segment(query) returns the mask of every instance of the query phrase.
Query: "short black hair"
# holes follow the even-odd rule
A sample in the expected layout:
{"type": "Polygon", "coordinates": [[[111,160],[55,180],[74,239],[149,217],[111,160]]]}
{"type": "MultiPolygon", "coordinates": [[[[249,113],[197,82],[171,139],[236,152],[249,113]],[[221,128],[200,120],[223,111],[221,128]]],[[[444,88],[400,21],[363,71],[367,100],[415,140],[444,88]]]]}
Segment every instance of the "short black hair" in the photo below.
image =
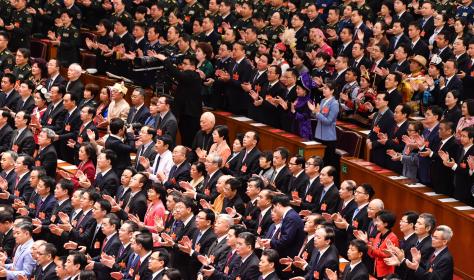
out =
{"type": "Polygon", "coordinates": [[[116,134],[122,129],[124,129],[125,123],[121,118],[113,118],[110,122],[109,126],[111,134],[116,134]]]}
{"type": "Polygon", "coordinates": [[[382,222],[387,224],[386,228],[389,229],[390,229],[394,226],[396,219],[395,215],[391,212],[386,210],[380,210],[376,215],[382,222]]]}
{"type": "Polygon", "coordinates": [[[290,206],[290,200],[288,196],[283,194],[277,194],[272,197],[272,204],[274,205],[279,204],[285,207],[290,206]]]}
{"type": "Polygon", "coordinates": [[[144,233],[146,232],[138,234],[135,238],[135,242],[140,245],[147,251],[151,251],[153,248],[153,241],[152,234],[148,232],[144,233]]]}
{"type": "Polygon", "coordinates": [[[359,186],[362,187],[367,195],[369,196],[369,200],[373,199],[372,198],[375,194],[375,192],[373,188],[370,184],[366,183],[364,183],[359,186]]]}
{"type": "Polygon", "coordinates": [[[255,235],[249,232],[243,232],[238,235],[238,238],[240,238],[244,239],[245,244],[250,246],[253,251],[255,248],[256,239],[255,235]]]}
{"type": "Polygon", "coordinates": [[[262,251],[262,256],[266,256],[267,257],[267,261],[274,264],[274,268],[276,268],[279,262],[279,255],[277,251],[273,249],[266,249],[262,251]]]}
{"type": "Polygon", "coordinates": [[[68,196],[71,197],[73,195],[74,189],[74,185],[72,181],[71,180],[61,179],[58,183],[58,184],[62,189],[67,191],[68,196]]]}

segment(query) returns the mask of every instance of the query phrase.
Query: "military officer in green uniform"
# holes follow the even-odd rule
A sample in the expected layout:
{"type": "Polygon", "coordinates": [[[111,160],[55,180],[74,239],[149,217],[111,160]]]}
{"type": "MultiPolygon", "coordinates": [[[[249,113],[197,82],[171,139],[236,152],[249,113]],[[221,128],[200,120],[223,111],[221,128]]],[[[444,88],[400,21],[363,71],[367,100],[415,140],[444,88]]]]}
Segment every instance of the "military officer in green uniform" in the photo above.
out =
{"type": "Polygon", "coordinates": [[[30,53],[29,49],[23,48],[19,48],[16,53],[15,60],[15,65],[13,68],[13,74],[17,79],[18,80],[26,80],[30,78],[31,74],[31,67],[28,63],[28,61],[30,57],[30,53]]]}
{"type": "Polygon", "coordinates": [[[70,64],[78,62],[79,56],[78,52],[79,42],[79,31],[76,27],[72,25],[73,16],[70,11],[64,10],[61,14],[61,20],[63,24],[57,31],[55,35],[52,31],[48,34],[52,44],[58,46],[58,60],[63,67],[68,67],[70,64]]]}
{"type": "Polygon", "coordinates": [[[271,16],[270,21],[270,26],[269,26],[265,29],[265,33],[267,36],[269,41],[272,45],[277,43],[280,41],[279,36],[280,34],[284,32],[283,20],[282,15],[278,12],[276,12],[271,16]]]}
{"type": "Polygon", "coordinates": [[[133,19],[131,15],[127,12],[125,10],[125,6],[123,2],[123,0],[117,0],[115,1],[114,2],[114,13],[112,14],[111,21],[115,24],[120,18],[120,20],[124,20],[126,22],[126,26],[128,30],[132,30],[133,28],[133,19]]]}
{"type": "Polygon", "coordinates": [[[7,47],[8,45],[8,34],[4,31],[0,31],[0,76],[3,75],[6,69],[12,70],[14,65],[14,59],[13,54],[9,51],[7,47]]]}
{"type": "Polygon", "coordinates": [[[26,0],[18,0],[13,2],[15,10],[13,11],[10,23],[8,25],[4,25],[4,28],[9,31],[11,35],[9,43],[9,48],[13,53],[20,48],[30,48],[30,44],[31,32],[33,23],[33,19],[31,15],[26,11],[26,0]]]}
{"type": "Polygon", "coordinates": [[[193,33],[192,32],[192,26],[195,19],[202,19],[204,15],[205,10],[201,4],[196,0],[185,0],[186,4],[182,10],[181,17],[183,20],[183,27],[185,32],[189,34],[193,33]]]}

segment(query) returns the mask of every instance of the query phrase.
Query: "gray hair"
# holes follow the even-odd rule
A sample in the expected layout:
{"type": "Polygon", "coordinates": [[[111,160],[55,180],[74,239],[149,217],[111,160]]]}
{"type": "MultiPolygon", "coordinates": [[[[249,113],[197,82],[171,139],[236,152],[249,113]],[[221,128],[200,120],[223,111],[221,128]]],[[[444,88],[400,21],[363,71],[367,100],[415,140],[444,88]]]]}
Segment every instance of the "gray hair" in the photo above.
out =
{"type": "Polygon", "coordinates": [[[219,214],[217,218],[220,219],[221,219],[227,223],[229,227],[234,224],[234,220],[233,219],[230,215],[226,214],[219,214]]]}
{"type": "Polygon", "coordinates": [[[374,199],[371,201],[369,202],[374,204],[372,205],[376,207],[380,210],[383,210],[384,208],[384,202],[380,199],[374,199]]]}
{"type": "Polygon", "coordinates": [[[72,63],[69,67],[69,69],[74,71],[78,73],[78,74],[81,73],[82,73],[82,67],[77,63],[72,63]]]}
{"type": "Polygon", "coordinates": [[[212,160],[212,163],[216,163],[217,164],[219,168],[221,167],[223,162],[222,158],[219,154],[215,153],[213,153],[209,155],[211,160],[212,160]]]}
{"type": "Polygon", "coordinates": [[[13,160],[14,161],[16,161],[18,157],[18,154],[16,152],[12,151],[6,151],[2,154],[6,154],[10,156],[13,160]]]}
{"type": "Polygon", "coordinates": [[[212,112],[204,112],[201,116],[201,118],[204,118],[208,120],[212,123],[214,124],[216,123],[215,116],[212,112]]]}
{"type": "Polygon", "coordinates": [[[44,128],[40,131],[45,133],[48,139],[54,140],[54,139],[56,136],[56,134],[52,129],[48,128],[44,128]]]}
{"type": "Polygon", "coordinates": [[[433,214],[429,213],[423,213],[419,215],[419,220],[421,217],[424,221],[424,223],[425,227],[429,227],[431,232],[433,231],[436,223],[436,220],[433,214]]]}
{"type": "Polygon", "coordinates": [[[449,226],[445,225],[441,225],[436,228],[436,231],[438,231],[442,232],[443,239],[447,241],[450,241],[453,235],[453,231],[452,230],[449,226]]]}

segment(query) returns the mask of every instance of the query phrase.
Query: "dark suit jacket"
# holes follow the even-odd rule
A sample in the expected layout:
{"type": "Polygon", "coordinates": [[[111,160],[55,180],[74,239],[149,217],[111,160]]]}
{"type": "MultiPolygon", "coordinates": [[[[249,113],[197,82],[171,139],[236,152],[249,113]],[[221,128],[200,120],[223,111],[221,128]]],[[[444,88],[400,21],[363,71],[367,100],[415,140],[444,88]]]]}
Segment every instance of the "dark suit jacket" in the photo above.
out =
{"type": "MultiPolygon", "coordinates": [[[[131,255],[132,255],[133,251],[131,248],[131,247],[130,243],[127,247],[123,248],[124,247],[119,247],[119,252],[118,250],[116,261],[113,265],[111,270],[114,271],[118,271],[123,270],[126,266],[126,264],[131,255]]],[[[123,244],[120,245],[123,246],[123,244]]]]}
{"type": "Polygon", "coordinates": [[[2,234],[2,238],[0,242],[0,248],[6,253],[9,258],[13,259],[13,253],[15,246],[16,242],[14,237],[13,234],[13,228],[6,233],[7,234],[2,234]]]}
{"type": "Polygon", "coordinates": [[[62,101],[53,109],[53,104],[50,104],[41,118],[41,124],[43,128],[49,128],[56,132],[57,134],[61,134],[63,132],[64,126],[64,120],[66,116],[67,111],[65,111],[63,106],[63,102],[62,101]]]}
{"type": "Polygon", "coordinates": [[[435,192],[451,196],[453,195],[454,185],[454,172],[451,168],[444,166],[443,162],[438,153],[440,149],[443,151],[448,153],[450,157],[454,157],[459,154],[461,147],[456,141],[456,139],[453,135],[442,147],[440,141],[438,146],[432,148],[433,152],[431,168],[432,187],[435,192]]]}
{"type": "Polygon", "coordinates": [[[5,151],[10,150],[11,146],[11,142],[13,131],[13,129],[7,124],[5,124],[0,130],[0,152],[4,152],[5,151]]]}
{"type": "MultiPolygon", "coordinates": [[[[154,148],[155,144],[156,143],[152,141],[146,148],[143,152],[144,146],[145,145],[140,145],[137,149],[137,154],[136,152],[137,157],[140,156],[142,156],[148,159],[152,164],[154,161],[156,156],[156,152],[154,148]]],[[[135,166],[138,172],[139,171],[143,171],[144,169],[142,165],[139,162],[138,158],[137,158],[135,166]]]]}
{"type": "Polygon", "coordinates": [[[16,137],[18,130],[14,130],[11,139],[10,148],[20,154],[24,153],[29,155],[32,157],[35,151],[36,145],[33,134],[29,128],[25,128],[17,138],[16,137]]]}
{"type": "Polygon", "coordinates": [[[9,203],[13,203],[15,199],[19,199],[23,201],[28,201],[33,191],[33,190],[30,185],[29,178],[30,180],[30,172],[28,172],[19,180],[17,185],[16,186],[14,185],[13,191],[10,195],[8,199],[9,203]]]}
{"type": "Polygon", "coordinates": [[[146,195],[144,190],[142,190],[129,199],[129,202],[124,202],[124,205],[123,205],[121,210],[117,213],[119,217],[123,220],[127,220],[128,218],[127,212],[129,214],[137,215],[140,219],[141,220],[143,220],[147,210],[147,200],[146,195]]]}
{"type": "Polygon", "coordinates": [[[238,270],[231,274],[231,277],[233,280],[232,276],[240,277],[241,280],[252,280],[256,279],[260,276],[259,267],[259,258],[254,254],[256,253],[253,253],[243,262],[238,270]]]}
{"type": "Polygon", "coordinates": [[[472,181],[472,177],[469,173],[469,167],[467,161],[468,157],[474,155],[474,146],[471,146],[468,150],[464,153],[464,149],[462,147],[455,158],[457,165],[457,167],[454,172],[455,174],[454,188],[454,192],[453,197],[469,205],[474,205],[474,199],[471,193],[472,181]],[[464,155],[460,154],[463,153],[464,155]]]}
{"type": "Polygon", "coordinates": [[[430,55],[430,51],[428,45],[425,40],[421,39],[419,40],[418,40],[414,46],[410,42],[411,50],[413,55],[421,55],[424,57],[429,57],[430,55]]]}
{"type": "Polygon", "coordinates": [[[352,57],[352,52],[353,42],[350,42],[346,47],[341,43],[336,52],[337,56],[342,55],[346,56],[350,58],[352,57]]]}
{"type": "Polygon", "coordinates": [[[119,177],[125,168],[131,165],[130,153],[134,151],[135,147],[134,140],[134,136],[129,133],[128,132],[123,142],[119,139],[113,136],[108,137],[105,143],[105,148],[113,150],[117,154],[117,158],[113,168],[116,172],[119,177]]]}
{"type": "Polygon", "coordinates": [[[45,199],[43,203],[40,203],[41,198],[42,197],[38,196],[37,205],[36,209],[35,209],[29,213],[30,217],[39,219],[43,222],[44,221],[50,220],[52,213],[53,208],[55,207],[56,201],[56,200],[52,194],[49,194],[45,199]]]}
{"type": "MultiPolygon", "coordinates": [[[[407,119],[399,128],[396,124],[393,131],[392,136],[392,137],[388,139],[385,145],[388,149],[392,149],[400,153],[402,152],[405,146],[405,144],[402,139],[403,135],[406,135],[409,123],[407,119]]],[[[402,166],[401,162],[397,161],[393,161],[388,157],[386,157],[386,166],[390,169],[400,174],[402,173],[402,166]]]]}
{"type": "Polygon", "coordinates": [[[94,271],[99,279],[110,279],[110,272],[113,270],[108,267],[105,266],[100,263],[100,256],[103,252],[104,253],[110,256],[118,256],[119,250],[122,244],[121,243],[118,236],[118,232],[112,236],[110,240],[107,240],[106,244],[105,245],[101,244],[103,248],[100,249],[100,253],[94,258],[93,257],[94,265],[94,271]]]}
{"type": "Polygon", "coordinates": [[[81,126],[80,111],[76,108],[70,115],[67,111],[64,121],[64,128],[62,134],[59,135],[59,139],[58,143],[59,145],[59,154],[60,158],[70,163],[74,163],[75,154],[75,150],[67,146],[67,143],[69,139],[76,140],[81,126]]]}
{"type": "MultiPolygon", "coordinates": [[[[422,18],[419,20],[421,29],[421,36],[425,42],[428,42],[429,39],[434,32],[434,16],[431,16],[423,25],[424,19],[422,18]]],[[[428,57],[430,56],[425,56],[428,57]]]]}
{"type": "Polygon", "coordinates": [[[197,230],[192,238],[191,237],[192,243],[192,249],[194,250],[189,261],[189,269],[193,271],[191,275],[197,275],[199,270],[202,265],[196,257],[200,254],[207,254],[210,248],[217,239],[216,235],[214,233],[212,228],[208,228],[210,229],[206,230],[199,240],[197,242],[197,238],[201,231],[197,230]]]}
{"type": "MultiPolygon", "coordinates": [[[[420,157],[419,160],[418,177],[421,183],[429,185],[431,185],[431,176],[430,172],[431,166],[431,159],[426,157],[420,157]]],[[[431,131],[426,137],[425,135],[425,141],[428,141],[428,147],[432,147],[430,149],[434,147],[438,147],[439,145],[440,140],[439,135],[439,125],[438,123],[431,131]]],[[[427,129],[426,128],[422,134],[426,134],[427,129]]]]}
{"type": "Polygon", "coordinates": [[[307,185],[311,183],[311,185],[305,187],[303,191],[302,201],[300,207],[304,210],[311,210],[317,207],[318,200],[318,195],[319,193],[320,195],[322,186],[320,182],[319,175],[317,175],[319,176],[312,181],[314,182],[311,182],[309,178],[307,184],[307,185]],[[308,188],[307,192],[306,188],[308,188]]]}
{"type": "Polygon", "coordinates": [[[222,171],[219,169],[214,174],[213,173],[211,178],[208,173],[200,187],[196,189],[197,193],[196,194],[196,201],[199,201],[200,199],[204,199],[207,201],[211,201],[212,203],[219,194],[217,191],[216,186],[218,179],[223,175],[224,175],[222,171]]]}
{"type": "Polygon", "coordinates": [[[298,214],[295,210],[291,209],[287,213],[283,219],[280,232],[280,239],[271,239],[271,248],[277,250],[280,256],[286,256],[293,257],[298,254],[298,251],[302,245],[304,240],[305,233],[303,229],[304,225],[302,220],[298,214]]]}
{"type": "Polygon", "coordinates": [[[406,74],[410,74],[409,64],[408,60],[405,60],[400,64],[396,61],[393,62],[390,67],[390,72],[400,72],[406,74]]]}
{"type": "Polygon", "coordinates": [[[307,272],[304,278],[307,280],[320,279],[326,279],[325,275],[325,270],[328,268],[334,271],[337,271],[339,263],[339,258],[337,250],[332,244],[321,256],[315,247],[311,260],[305,270],[307,272]],[[317,278],[314,277],[315,274],[320,276],[317,278]],[[318,260],[319,257],[319,262],[318,260]]]}
{"type": "Polygon", "coordinates": [[[299,177],[291,176],[290,181],[289,179],[288,189],[284,190],[283,189],[283,193],[286,193],[290,195],[291,198],[292,194],[289,192],[297,192],[299,198],[303,198],[306,187],[309,181],[308,175],[302,169],[302,172],[297,176],[299,177]]]}
{"type": "Polygon", "coordinates": [[[437,279],[444,280],[453,279],[453,273],[454,267],[453,258],[448,249],[449,248],[445,248],[435,257],[432,263],[428,266],[421,266],[415,271],[415,275],[417,279],[437,279]]]}
{"type": "Polygon", "coordinates": [[[371,161],[383,167],[387,166],[386,165],[386,157],[387,159],[386,151],[387,147],[385,145],[381,145],[378,141],[377,131],[376,127],[378,127],[381,133],[387,134],[390,139],[392,136],[394,126],[396,125],[394,120],[392,110],[387,110],[378,120],[377,117],[378,113],[374,117],[372,129],[368,137],[372,141],[371,161]]]}
{"type": "Polygon", "coordinates": [[[274,184],[276,188],[277,189],[281,191],[287,190],[288,188],[289,183],[292,176],[287,166],[284,166],[277,175],[274,180],[274,184]]]}
{"type": "Polygon", "coordinates": [[[405,35],[402,33],[400,38],[399,38],[397,43],[396,40],[395,36],[394,36],[390,39],[389,46],[387,50],[389,54],[393,54],[396,49],[401,45],[407,45],[410,43],[410,39],[405,35]]]}
{"type": "Polygon", "coordinates": [[[51,78],[48,78],[46,81],[46,87],[48,90],[49,91],[52,86],[55,86],[64,85],[66,82],[65,78],[60,75],[59,75],[51,82],[51,78]]]}
{"type": "MultiPolygon", "coordinates": [[[[400,240],[400,249],[404,250],[405,258],[411,260],[411,248],[416,246],[417,237],[414,233],[406,240],[402,237],[400,240]]],[[[407,280],[412,279],[414,278],[413,273],[414,275],[414,271],[403,265],[399,265],[401,266],[397,266],[395,272],[402,278],[400,279],[407,280]]]]}
{"type": "Polygon", "coordinates": [[[42,165],[46,170],[47,175],[53,178],[57,177],[56,176],[57,160],[58,159],[55,147],[51,144],[38,152],[38,154],[35,159],[36,163],[37,166],[42,165]]]}
{"type": "Polygon", "coordinates": [[[340,198],[337,186],[334,183],[321,198],[324,187],[320,188],[320,189],[315,199],[316,206],[313,210],[313,212],[322,213],[327,213],[331,214],[336,213],[340,198]]]}
{"type": "Polygon", "coordinates": [[[95,134],[95,139],[97,140],[99,136],[98,131],[96,127],[92,121],[86,124],[82,130],[81,131],[82,123],[78,131],[77,140],[76,139],[77,144],[75,146],[76,149],[78,150],[82,142],[90,142],[90,140],[87,134],[87,130],[92,130],[95,134]]]}
{"type": "Polygon", "coordinates": [[[241,87],[242,83],[251,82],[252,74],[252,67],[249,61],[245,57],[240,63],[236,63],[230,75],[230,80],[226,83],[226,87],[225,96],[227,104],[228,109],[233,113],[238,114],[242,114],[247,115],[248,109],[251,103],[251,97],[241,87]]]}
{"type": "Polygon", "coordinates": [[[257,226],[257,235],[260,236],[265,236],[267,233],[270,227],[273,223],[273,222],[271,218],[271,209],[272,211],[271,207],[263,216],[261,220],[258,221],[257,226]]]}
{"type": "Polygon", "coordinates": [[[350,264],[347,264],[342,274],[342,280],[368,280],[369,278],[369,273],[363,262],[361,262],[355,266],[351,271],[350,268],[350,264]]]}
{"type": "Polygon", "coordinates": [[[170,110],[163,118],[160,123],[159,118],[159,114],[155,120],[155,124],[157,131],[158,136],[167,135],[171,137],[173,141],[173,146],[175,145],[176,141],[176,136],[178,128],[178,126],[176,118],[170,110]]]}
{"type": "Polygon", "coordinates": [[[56,265],[53,261],[52,263],[48,265],[44,271],[43,270],[42,266],[39,266],[39,264],[33,272],[33,275],[35,280],[57,280],[59,279],[57,275],[55,269],[56,269],[56,265]]]}
{"type": "Polygon", "coordinates": [[[94,188],[98,188],[102,194],[107,194],[113,197],[116,193],[120,181],[119,178],[113,169],[111,169],[104,175],[101,174],[103,173],[98,173],[96,177],[96,179],[94,183],[94,188]]]}
{"type": "Polygon", "coordinates": [[[143,104],[143,106],[137,111],[136,107],[135,106],[131,107],[127,118],[127,123],[131,124],[132,123],[139,123],[144,124],[146,120],[150,115],[149,109],[143,104]]]}
{"type": "Polygon", "coordinates": [[[83,98],[84,85],[82,83],[80,79],[76,79],[78,80],[74,81],[68,82],[70,81],[65,82],[66,87],[66,91],[72,93],[76,98],[76,100],[82,100],[83,98]]]}
{"type": "Polygon", "coordinates": [[[353,231],[356,230],[361,230],[367,233],[370,220],[368,217],[367,212],[368,204],[361,209],[359,211],[354,217],[352,220],[352,216],[349,220],[348,219],[349,225],[346,231],[347,235],[348,235],[347,240],[350,241],[354,239],[353,231]]]}
{"type": "Polygon", "coordinates": [[[354,59],[351,66],[357,68],[359,69],[362,65],[366,67],[366,69],[370,69],[372,65],[372,61],[366,56],[362,56],[364,57],[358,62],[357,63],[354,59]]]}
{"type": "MultiPolygon", "coordinates": [[[[346,231],[341,229],[335,228],[335,245],[341,255],[347,258],[347,251],[349,243],[349,241],[348,236],[346,231]]],[[[344,201],[343,200],[339,200],[338,211],[344,219],[350,223],[352,221],[352,217],[354,212],[357,207],[357,205],[353,198],[343,209],[343,205],[344,201]]]]}
{"type": "Polygon", "coordinates": [[[85,214],[78,215],[78,216],[73,229],[68,233],[64,232],[61,237],[65,242],[71,240],[76,242],[83,246],[89,247],[92,241],[93,237],[96,227],[96,220],[92,216],[92,210],[91,210],[83,217],[81,217],[85,214]]]}
{"type": "Polygon", "coordinates": [[[35,104],[33,96],[29,96],[26,101],[24,101],[20,98],[18,101],[14,110],[16,112],[23,111],[28,114],[31,114],[35,106],[35,104]]]}
{"type": "Polygon", "coordinates": [[[256,146],[249,153],[245,158],[246,150],[245,149],[241,151],[238,157],[237,161],[236,168],[233,172],[235,176],[245,181],[253,174],[258,173],[259,165],[260,150],[256,146]],[[243,162],[244,156],[245,160],[243,162]]]}
{"type": "Polygon", "coordinates": [[[454,58],[454,56],[453,52],[449,46],[442,50],[442,51],[438,49],[436,53],[437,53],[440,58],[441,58],[443,62],[445,62],[449,59],[454,58]]]}
{"type": "Polygon", "coordinates": [[[190,181],[191,177],[190,176],[190,171],[191,165],[186,161],[177,167],[174,164],[172,168],[171,169],[168,178],[168,180],[163,184],[167,188],[173,188],[180,189],[179,184],[179,182],[184,181],[190,181]]]}
{"type": "Polygon", "coordinates": [[[447,93],[453,90],[457,90],[463,93],[463,84],[460,78],[455,75],[454,75],[448,83],[446,78],[446,83],[444,88],[440,89],[440,97],[443,101],[447,93]]]}
{"type": "Polygon", "coordinates": [[[231,248],[227,245],[227,237],[220,241],[222,242],[215,243],[210,247],[207,254],[210,258],[214,260],[212,264],[216,270],[216,271],[223,272],[225,267],[225,263],[226,263],[229,252],[231,252],[231,248]]]}
{"type": "MultiPolygon", "coordinates": [[[[172,255],[173,255],[172,259],[171,266],[179,270],[181,274],[184,279],[190,279],[194,277],[188,267],[189,255],[179,250],[177,243],[172,247],[172,255]]],[[[182,229],[177,232],[176,237],[176,242],[179,242],[184,236],[188,236],[191,239],[196,233],[198,231],[195,225],[195,220],[196,216],[193,216],[189,222],[182,229]]]]}
{"type": "Polygon", "coordinates": [[[20,96],[16,90],[13,90],[8,96],[5,100],[5,104],[1,107],[7,107],[13,111],[16,112],[15,110],[19,99],[20,99],[20,96]]]}
{"type": "Polygon", "coordinates": [[[77,106],[79,110],[87,106],[89,107],[96,108],[98,107],[98,105],[95,99],[90,99],[88,100],[82,99],[77,106]]]}

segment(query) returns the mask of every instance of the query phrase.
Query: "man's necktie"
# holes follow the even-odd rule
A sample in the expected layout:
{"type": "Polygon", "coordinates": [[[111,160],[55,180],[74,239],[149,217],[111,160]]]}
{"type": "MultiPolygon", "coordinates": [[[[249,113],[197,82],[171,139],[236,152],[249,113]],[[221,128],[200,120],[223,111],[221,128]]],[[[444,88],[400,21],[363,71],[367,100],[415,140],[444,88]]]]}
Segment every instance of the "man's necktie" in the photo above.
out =
{"type": "Polygon", "coordinates": [[[159,165],[161,157],[160,156],[159,154],[157,157],[157,158],[154,170],[153,169],[153,174],[154,174],[156,175],[159,165]]]}
{"type": "Polygon", "coordinates": [[[353,214],[352,219],[353,221],[357,215],[360,211],[360,209],[358,208],[356,208],[353,214]]]}

